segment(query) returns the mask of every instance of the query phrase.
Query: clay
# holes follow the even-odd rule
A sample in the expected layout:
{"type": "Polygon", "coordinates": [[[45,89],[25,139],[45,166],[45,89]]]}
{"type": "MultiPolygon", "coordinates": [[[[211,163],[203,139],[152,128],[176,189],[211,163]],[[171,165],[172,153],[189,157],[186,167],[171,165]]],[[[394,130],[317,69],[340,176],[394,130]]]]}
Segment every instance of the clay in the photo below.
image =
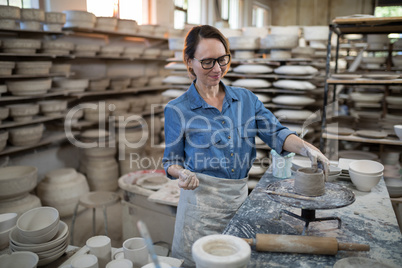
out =
{"type": "Polygon", "coordinates": [[[322,169],[315,170],[311,168],[301,168],[298,169],[295,177],[294,188],[295,193],[307,196],[322,196],[325,192],[325,180],[322,169]]]}

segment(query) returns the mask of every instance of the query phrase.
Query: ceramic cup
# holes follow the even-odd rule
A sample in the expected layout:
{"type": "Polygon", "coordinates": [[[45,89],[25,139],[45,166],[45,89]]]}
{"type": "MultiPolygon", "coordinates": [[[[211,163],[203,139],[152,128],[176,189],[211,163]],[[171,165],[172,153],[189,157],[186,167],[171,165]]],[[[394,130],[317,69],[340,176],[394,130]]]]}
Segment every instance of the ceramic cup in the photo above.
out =
{"type": "Polygon", "coordinates": [[[272,169],[273,175],[275,177],[285,179],[285,178],[289,178],[291,175],[291,171],[293,156],[295,155],[294,153],[290,153],[285,156],[282,156],[278,154],[275,150],[271,150],[273,171],[272,169]]]}
{"type": "Polygon", "coordinates": [[[125,240],[123,244],[124,258],[127,259],[131,260],[133,263],[133,267],[136,268],[142,267],[148,263],[148,251],[146,247],[145,241],[143,238],[135,237],[136,238],[132,238],[125,240]]]}
{"type": "Polygon", "coordinates": [[[126,259],[121,259],[117,260],[113,260],[106,265],[106,268],[133,268],[133,264],[130,260],[126,259]]]}
{"type": "Polygon", "coordinates": [[[95,236],[90,238],[86,241],[86,245],[89,249],[91,254],[95,255],[98,259],[99,266],[101,267],[105,267],[107,263],[111,261],[111,240],[109,237],[100,235],[102,236],[95,236]]]}
{"type": "Polygon", "coordinates": [[[80,255],[74,258],[71,262],[71,267],[74,268],[99,268],[97,256],[90,254],[83,254],[85,255],[80,255]]]}

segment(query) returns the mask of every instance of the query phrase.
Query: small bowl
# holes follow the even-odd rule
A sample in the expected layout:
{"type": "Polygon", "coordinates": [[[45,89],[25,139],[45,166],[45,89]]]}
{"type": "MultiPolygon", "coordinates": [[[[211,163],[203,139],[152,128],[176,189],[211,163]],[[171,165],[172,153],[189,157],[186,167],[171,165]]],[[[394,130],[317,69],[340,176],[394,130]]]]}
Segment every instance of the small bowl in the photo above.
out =
{"type": "Polygon", "coordinates": [[[2,267],[13,267],[26,268],[30,268],[37,267],[37,266],[39,259],[38,255],[34,253],[27,251],[21,251],[19,252],[14,252],[10,254],[5,254],[0,256],[0,262],[2,265],[2,267]]]}
{"type": "Polygon", "coordinates": [[[402,140],[402,125],[394,125],[394,130],[399,139],[402,140]]]}
{"type": "Polygon", "coordinates": [[[50,207],[39,207],[30,210],[21,215],[16,224],[20,234],[26,237],[31,237],[40,236],[44,235],[52,230],[56,226],[58,226],[59,220],[59,213],[56,208],[50,207]]]}
{"type": "Polygon", "coordinates": [[[377,185],[383,175],[382,173],[378,175],[366,175],[354,172],[355,171],[349,170],[349,174],[352,182],[356,187],[359,191],[370,192],[373,187],[377,185]]]}
{"type": "Polygon", "coordinates": [[[32,237],[26,236],[21,233],[19,234],[20,236],[21,241],[26,243],[39,244],[45,243],[50,241],[54,238],[57,233],[59,229],[59,225],[55,225],[50,231],[42,235],[34,236],[32,237]]]}
{"type": "Polygon", "coordinates": [[[0,232],[3,232],[10,229],[15,226],[15,225],[17,221],[17,213],[3,213],[5,214],[0,214],[0,232]]]}
{"type": "Polygon", "coordinates": [[[349,165],[349,171],[352,171],[358,174],[366,175],[370,175],[373,176],[382,174],[384,170],[384,166],[380,163],[375,161],[369,160],[358,160],[351,162],[349,165]]]}
{"type": "Polygon", "coordinates": [[[5,248],[9,246],[9,234],[14,227],[11,227],[10,229],[0,232],[0,250],[5,248]]]}

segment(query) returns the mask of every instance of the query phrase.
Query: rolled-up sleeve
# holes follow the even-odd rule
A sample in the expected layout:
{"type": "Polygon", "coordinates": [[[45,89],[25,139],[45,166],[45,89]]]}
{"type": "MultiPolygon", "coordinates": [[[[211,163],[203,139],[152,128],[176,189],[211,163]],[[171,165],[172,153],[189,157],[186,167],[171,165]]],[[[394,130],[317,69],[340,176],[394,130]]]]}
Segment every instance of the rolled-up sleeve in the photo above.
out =
{"type": "Polygon", "coordinates": [[[283,151],[283,145],[287,137],[291,134],[297,135],[296,132],[290,130],[282,125],[272,112],[265,108],[262,102],[257,99],[255,104],[256,110],[256,120],[258,131],[258,136],[273,149],[279,154],[285,155],[290,152],[283,151]]]}
{"type": "Polygon", "coordinates": [[[165,128],[165,143],[166,145],[164,153],[163,162],[163,166],[166,172],[167,177],[171,179],[176,179],[168,174],[168,168],[172,165],[177,165],[184,166],[184,140],[182,128],[180,115],[177,107],[168,104],[164,109],[165,123],[164,130],[165,128]]]}

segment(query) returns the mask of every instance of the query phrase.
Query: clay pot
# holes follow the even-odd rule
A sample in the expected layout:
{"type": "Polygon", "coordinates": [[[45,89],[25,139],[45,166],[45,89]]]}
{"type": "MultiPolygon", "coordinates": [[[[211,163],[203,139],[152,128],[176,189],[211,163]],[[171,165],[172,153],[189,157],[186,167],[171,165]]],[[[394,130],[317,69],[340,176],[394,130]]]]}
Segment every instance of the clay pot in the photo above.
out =
{"type": "Polygon", "coordinates": [[[118,19],[114,17],[98,17],[97,16],[96,21],[95,29],[103,31],[114,31],[117,25],[117,21],[118,19]]]}
{"type": "Polygon", "coordinates": [[[0,75],[2,75],[7,76],[12,74],[12,71],[15,66],[15,63],[10,61],[0,61],[0,75]]]}
{"type": "Polygon", "coordinates": [[[33,116],[38,114],[39,112],[39,105],[35,104],[16,104],[7,106],[10,110],[10,115],[12,116],[14,121],[19,122],[26,122],[32,120],[33,116]]]}
{"type": "Polygon", "coordinates": [[[110,79],[108,78],[98,78],[94,79],[91,79],[89,82],[88,92],[89,91],[102,91],[107,89],[105,88],[108,88],[110,83],[110,79]]]}
{"type": "Polygon", "coordinates": [[[35,188],[37,184],[37,168],[32,166],[10,166],[8,167],[0,168],[0,200],[8,199],[23,195],[29,192],[35,188]]]}
{"type": "Polygon", "coordinates": [[[136,21],[134,20],[118,19],[117,26],[117,31],[120,32],[130,33],[134,33],[137,31],[138,27],[138,25],[136,21]]]}
{"type": "Polygon", "coordinates": [[[64,24],[66,21],[66,14],[59,12],[45,12],[45,22],[48,24],[64,24]]]}
{"type": "Polygon", "coordinates": [[[44,125],[43,124],[39,124],[37,125],[33,125],[17,128],[10,129],[10,143],[15,146],[30,146],[38,143],[40,140],[43,134],[44,129],[44,125]]]}
{"type": "Polygon", "coordinates": [[[26,195],[16,197],[16,198],[11,199],[3,200],[0,201],[0,213],[8,213],[13,212],[19,214],[17,215],[21,215],[27,211],[28,211],[33,208],[39,207],[41,206],[41,202],[39,198],[37,196],[29,194],[24,194],[26,195]]]}
{"type": "MultiPolygon", "coordinates": [[[[80,173],[78,173],[72,168],[65,168],[63,169],[53,170],[46,174],[44,179],[38,184],[37,193],[42,202],[42,204],[56,208],[59,211],[60,217],[72,216],[75,206],[82,195],[89,192],[89,187],[85,176],[80,173]]],[[[85,208],[81,208],[81,210],[85,208]]]]}
{"type": "Polygon", "coordinates": [[[34,31],[38,31],[42,30],[42,24],[38,21],[20,21],[20,29],[25,30],[34,31]]]}
{"type": "Polygon", "coordinates": [[[9,108],[7,107],[0,107],[0,123],[1,125],[1,121],[7,118],[8,118],[9,114],[9,108]]]}
{"type": "Polygon", "coordinates": [[[298,39],[299,41],[298,35],[277,35],[271,34],[261,39],[261,48],[274,49],[290,49],[294,48],[298,46],[298,39]]]}
{"type": "Polygon", "coordinates": [[[0,5],[0,19],[8,19],[19,20],[21,17],[21,10],[19,7],[6,5],[0,5]]]}
{"type": "Polygon", "coordinates": [[[43,10],[39,9],[35,9],[31,8],[31,9],[24,8],[22,9],[21,10],[21,20],[26,21],[34,21],[43,22],[45,19],[45,13],[43,10]]]}
{"type": "Polygon", "coordinates": [[[70,74],[71,64],[52,64],[51,68],[50,69],[50,73],[58,73],[63,74],[67,76],[70,74]]]}
{"type": "Polygon", "coordinates": [[[4,151],[5,146],[6,146],[9,135],[8,131],[0,131],[0,153],[3,149],[4,151]]]}
{"type": "Polygon", "coordinates": [[[40,109],[42,113],[49,116],[50,115],[59,115],[63,113],[67,108],[67,101],[65,100],[49,100],[45,101],[41,101],[37,103],[40,105],[40,109]]]}
{"type": "Polygon", "coordinates": [[[295,193],[307,196],[322,196],[325,192],[325,178],[322,170],[320,169],[315,170],[311,168],[301,168],[297,170],[294,182],[294,191],[295,193]]]}
{"type": "Polygon", "coordinates": [[[13,19],[0,19],[0,27],[1,29],[5,29],[14,30],[19,29],[19,26],[17,21],[13,19]]]}
{"type": "Polygon", "coordinates": [[[43,24],[43,29],[44,31],[55,32],[61,32],[62,30],[63,24],[54,24],[46,23],[48,24],[43,24]]]}
{"type": "Polygon", "coordinates": [[[49,74],[49,71],[52,65],[52,61],[23,61],[21,62],[16,62],[16,74],[37,75],[42,75],[49,74]]]}
{"type": "Polygon", "coordinates": [[[8,90],[14,95],[19,96],[34,95],[38,95],[45,94],[51,87],[51,79],[27,79],[29,80],[13,81],[6,81],[7,87],[8,85],[8,90]]]}
{"type": "Polygon", "coordinates": [[[113,158],[99,158],[97,159],[91,158],[83,161],[82,163],[85,167],[86,172],[89,186],[92,191],[115,191],[118,187],[117,179],[118,181],[119,171],[117,161],[113,158]]]}
{"type": "Polygon", "coordinates": [[[61,88],[70,92],[83,92],[87,88],[89,84],[89,80],[87,79],[54,79],[53,82],[54,86],[58,88],[61,88]]]}

